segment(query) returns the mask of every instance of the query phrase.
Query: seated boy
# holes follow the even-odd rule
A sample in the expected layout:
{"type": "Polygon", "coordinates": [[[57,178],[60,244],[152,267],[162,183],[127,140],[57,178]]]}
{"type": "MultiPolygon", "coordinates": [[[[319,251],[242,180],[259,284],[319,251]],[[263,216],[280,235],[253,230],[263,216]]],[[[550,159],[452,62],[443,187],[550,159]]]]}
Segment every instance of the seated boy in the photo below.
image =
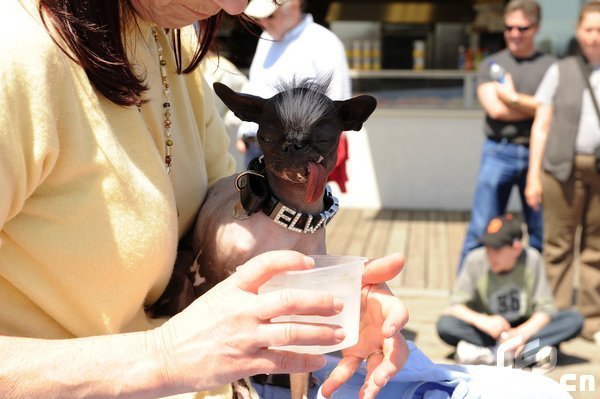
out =
{"type": "Polygon", "coordinates": [[[555,354],[559,344],[576,336],[582,329],[583,317],[576,311],[557,311],[547,281],[542,257],[537,250],[523,246],[521,242],[522,234],[521,226],[512,214],[492,219],[480,240],[484,246],[471,251],[467,257],[451,297],[451,304],[437,323],[439,337],[450,345],[457,346],[456,359],[459,363],[472,364],[496,364],[497,347],[505,341],[510,350],[502,352],[510,357],[515,357],[515,352],[530,359],[541,360],[551,353],[555,354]],[[545,357],[536,356],[543,353],[545,357]]]}

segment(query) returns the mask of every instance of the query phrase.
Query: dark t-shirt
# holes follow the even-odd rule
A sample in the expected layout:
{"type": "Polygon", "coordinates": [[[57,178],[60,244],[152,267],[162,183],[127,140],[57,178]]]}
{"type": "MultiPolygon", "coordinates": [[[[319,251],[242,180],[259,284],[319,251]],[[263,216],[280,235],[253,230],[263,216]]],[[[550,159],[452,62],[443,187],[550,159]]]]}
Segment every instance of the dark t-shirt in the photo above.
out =
{"type": "MultiPolygon", "coordinates": [[[[552,56],[536,52],[532,57],[526,58],[515,58],[507,48],[484,58],[479,67],[477,81],[478,85],[492,81],[489,72],[489,67],[492,61],[503,67],[512,76],[515,88],[517,92],[533,96],[535,95],[536,91],[544,76],[546,71],[555,60],[552,56]]],[[[493,119],[486,115],[485,126],[485,133],[487,137],[498,139],[506,138],[511,139],[517,137],[529,137],[531,128],[533,122],[533,118],[529,118],[523,121],[509,122],[493,119]]]]}

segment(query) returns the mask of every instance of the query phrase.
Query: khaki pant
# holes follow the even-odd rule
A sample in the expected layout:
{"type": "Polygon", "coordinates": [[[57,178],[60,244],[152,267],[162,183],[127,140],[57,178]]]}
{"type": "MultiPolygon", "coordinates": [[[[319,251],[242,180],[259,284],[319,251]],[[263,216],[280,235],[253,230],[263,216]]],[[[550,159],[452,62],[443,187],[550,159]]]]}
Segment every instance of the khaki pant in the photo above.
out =
{"type": "Polygon", "coordinates": [[[576,303],[578,308],[586,319],[582,335],[590,340],[592,333],[600,330],[600,173],[596,170],[594,155],[576,155],[573,174],[567,183],[562,183],[549,174],[544,174],[542,179],[543,191],[544,242],[543,249],[549,283],[553,291],[557,305],[561,309],[566,309],[572,306],[574,275],[575,236],[578,225],[582,226],[579,252],[580,270],[579,292],[576,303]]]}

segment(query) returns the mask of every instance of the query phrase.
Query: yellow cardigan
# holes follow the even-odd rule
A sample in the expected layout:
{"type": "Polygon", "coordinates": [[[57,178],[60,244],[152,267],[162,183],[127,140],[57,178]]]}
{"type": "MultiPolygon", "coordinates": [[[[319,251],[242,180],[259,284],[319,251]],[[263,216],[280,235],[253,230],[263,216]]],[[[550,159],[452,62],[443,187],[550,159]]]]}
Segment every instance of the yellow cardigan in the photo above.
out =
{"type": "Polygon", "coordinates": [[[200,72],[177,76],[171,47],[163,30],[159,29],[159,38],[167,64],[172,109],[173,167],[169,175],[164,171],[163,88],[160,78],[157,51],[149,24],[128,30],[131,57],[149,84],[148,102],[140,109],[115,105],[92,88],[83,70],[67,57],[50,38],[40,20],[34,0],[2,0],[0,18],[0,212],[0,335],[47,338],[68,338],[146,330],[163,323],[146,317],[143,306],[157,300],[169,280],[179,238],[192,227],[196,214],[209,186],[221,177],[231,174],[235,168],[231,155],[227,154],[228,139],[222,122],[215,111],[212,95],[200,72]]]}

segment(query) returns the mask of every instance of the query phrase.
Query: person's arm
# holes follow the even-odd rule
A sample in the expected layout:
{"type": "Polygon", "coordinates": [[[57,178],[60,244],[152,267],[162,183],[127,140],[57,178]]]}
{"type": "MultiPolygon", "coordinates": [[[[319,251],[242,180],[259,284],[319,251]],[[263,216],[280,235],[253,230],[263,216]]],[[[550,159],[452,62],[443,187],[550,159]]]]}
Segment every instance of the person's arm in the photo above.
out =
{"type": "Polygon", "coordinates": [[[538,101],[534,96],[523,93],[517,92],[514,87],[512,76],[506,72],[504,84],[498,84],[496,87],[498,99],[504,103],[509,108],[520,113],[528,118],[534,117],[538,105],[538,101]]]}
{"type": "Polygon", "coordinates": [[[522,338],[524,343],[527,342],[549,323],[551,319],[550,315],[544,312],[536,312],[526,321],[518,326],[509,331],[509,337],[512,337],[520,335],[522,338]]]}
{"type": "MultiPolygon", "coordinates": [[[[262,373],[312,372],[324,365],[324,357],[267,349],[272,346],[295,345],[332,345],[342,341],[345,335],[335,326],[294,323],[270,323],[269,319],[290,314],[334,315],[341,310],[342,304],[330,295],[298,290],[287,290],[257,295],[258,287],[275,274],[290,270],[301,270],[312,267],[314,261],[297,252],[277,251],[264,254],[250,260],[233,275],[218,285],[160,327],[150,331],[75,339],[51,340],[0,336],[0,397],[7,398],[16,397],[73,398],[84,397],[107,398],[138,398],[157,397],[211,389],[247,376],[262,373]]],[[[396,331],[402,322],[396,317],[385,323],[396,331]]]]}
{"type": "Polygon", "coordinates": [[[478,312],[473,310],[467,306],[463,304],[455,304],[448,307],[444,313],[450,316],[452,316],[461,320],[468,324],[476,327],[481,324],[482,320],[484,320],[487,315],[478,312]]]}
{"type": "Polygon", "coordinates": [[[480,249],[470,252],[465,259],[463,267],[456,281],[454,289],[451,298],[451,305],[446,309],[445,314],[455,317],[495,338],[510,328],[510,324],[502,316],[496,315],[490,315],[478,312],[469,307],[470,303],[476,302],[476,298],[480,295],[476,288],[481,277],[487,270],[487,259],[485,253],[480,249]]]}
{"type": "Polygon", "coordinates": [[[542,201],[542,186],[541,182],[542,166],[542,161],[547,138],[551,125],[553,117],[553,107],[548,105],[540,105],[537,110],[531,132],[530,145],[529,165],[527,174],[525,191],[524,192],[526,200],[529,206],[536,210],[538,210],[542,201]]]}
{"type": "MultiPolygon", "coordinates": [[[[477,88],[477,93],[479,101],[486,114],[493,119],[505,121],[520,121],[530,118],[533,114],[529,114],[525,111],[529,105],[529,100],[524,94],[515,92],[513,88],[504,88],[501,86],[507,86],[508,81],[503,84],[493,81],[480,84],[477,88]]],[[[506,76],[510,79],[509,75],[506,76]]]]}
{"type": "Polygon", "coordinates": [[[469,308],[463,304],[454,304],[447,309],[445,313],[451,316],[455,317],[497,339],[501,334],[501,333],[510,329],[510,325],[506,319],[498,315],[489,315],[477,312],[469,308]]]}
{"type": "Polygon", "coordinates": [[[467,304],[473,302],[477,296],[476,286],[481,274],[481,254],[477,251],[472,251],[466,257],[460,273],[457,278],[450,300],[451,305],[446,309],[444,313],[457,318],[472,326],[476,326],[478,321],[485,315],[471,309],[467,304]]]}
{"type": "Polygon", "coordinates": [[[158,351],[153,356],[149,348],[153,346],[150,333],[136,333],[64,340],[50,340],[4,336],[0,336],[0,352],[2,359],[0,366],[0,396],[6,398],[44,397],[49,398],[77,398],[91,396],[99,398],[104,397],[143,398],[153,394],[157,395],[167,394],[168,390],[164,389],[163,372],[158,351]]]}
{"type": "Polygon", "coordinates": [[[535,96],[539,104],[532,127],[530,136],[530,151],[528,172],[526,181],[525,194],[526,201],[531,208],[538,210],[542,200],[542,187],[541,183],[542,165],[543,156],[545,149],[547,137],[552,123],[553,115],[553,101],[560,77],[559,68],[557,62],[548,68],[536,92],[535,96]]]}

